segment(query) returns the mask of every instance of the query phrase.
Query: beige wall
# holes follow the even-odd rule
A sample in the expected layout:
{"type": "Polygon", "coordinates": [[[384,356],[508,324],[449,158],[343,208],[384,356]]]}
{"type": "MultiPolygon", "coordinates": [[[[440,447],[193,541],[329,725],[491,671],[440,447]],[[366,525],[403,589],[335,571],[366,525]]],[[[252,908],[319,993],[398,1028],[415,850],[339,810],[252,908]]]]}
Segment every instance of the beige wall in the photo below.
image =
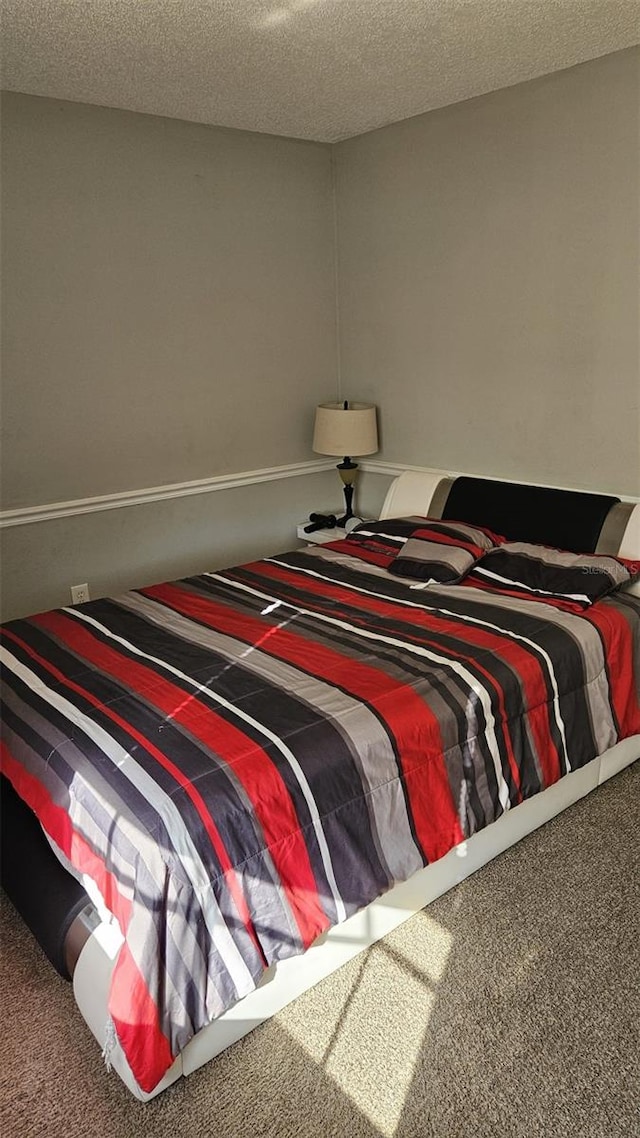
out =
{"type": "MultiPolygon", "coordinates": [[[[334,252],[330,147],[25,96],[4,95],[3,507],[39,505],[309,460],[313,406],[336,391],[334,252]]],[[[640,438],[638,352],[638,51],[629,51],[386,128],[336,146],[342,395],[379,403],[383,460],[640,495],[640,438]]],[[[16,527],[2,531],[4,619],[69,601],[68,585],[88,580],[93,596],[265,554],[294,543],[295,524],[313,508],[340,509],[338,478],[331,472],[16,527]]],[[[367,472],[361,476],[359,510],[370,515],[378,511],[390,478],[367,472]]]]}
{"type": "MultiPolygon", "coordinates": [[[[334,397],[336,369],[333,210],[330,147],[7,93],[3,98],[3,400],[2,483],[4,508],[41,505],[310,460],[313,407],[318,399],[334,397]]],[[[311,476],[9,528],[2,531],[2,618],[69,602],[69,585],[88,581],[93,596],[238,561],[296,544],[295,525],[313,509],[331,506],[331,475],[311,476]]]]}
{"type": "Polygon", "coordinates": [[[4,295],[3,504],[5,508],[98,495],[311,459],[307,423],[318,393],[332,396],[335,380],[333,229],[330,147],[29,96],[6,94],[3,100],[4,295]]]}
{"type": "Polygon", "coordinates": [[[638,347],[638,51],[634,49],[385,128],[337,145],[339,282],[342,388],[379,403],[383,440],[381,457],[389,461],[640,495],[640,437],[638,347]]]}
{"type": "Polygon", "coordinates": [[[17,526],[2,531],[2,620],[6,620],[40,610],[70,603],[69,585],[89,581],[92,596],[113,595],[124,590],[239,563],[297,547],[296,526],[313,508],[335,508],[340,495],[335,470],[216,492],[17,526]]]}

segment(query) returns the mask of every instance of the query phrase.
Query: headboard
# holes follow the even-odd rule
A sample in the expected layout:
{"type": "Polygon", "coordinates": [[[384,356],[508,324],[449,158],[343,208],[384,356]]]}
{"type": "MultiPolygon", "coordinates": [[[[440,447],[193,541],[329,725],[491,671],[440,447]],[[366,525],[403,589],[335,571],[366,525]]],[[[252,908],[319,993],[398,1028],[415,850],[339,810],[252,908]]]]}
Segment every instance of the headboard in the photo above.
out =
{"type": "Polygon", "coordinates": [[[579,553],[596,552],[640,559],[640,503],[623,502],[615,496],[506,482],[466,476],[448,477],[428,472],[408,471],[396,478],[388,491],[381,514],[381,518],[414,514],[468,522],[486,526],[512,540],[548,545],[579,553]]]}

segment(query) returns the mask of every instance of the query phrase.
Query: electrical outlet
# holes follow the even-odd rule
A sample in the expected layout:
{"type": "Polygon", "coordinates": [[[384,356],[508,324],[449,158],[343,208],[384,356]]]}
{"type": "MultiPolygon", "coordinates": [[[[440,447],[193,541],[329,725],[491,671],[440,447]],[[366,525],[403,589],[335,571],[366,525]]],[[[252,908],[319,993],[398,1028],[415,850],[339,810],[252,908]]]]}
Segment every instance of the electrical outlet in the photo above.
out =
{"type": "Polygon", "coordinates": [[[87,583],[85,583],[70,587],[72,605],[81,604],[90,600],[89,587],[87,583]]]}

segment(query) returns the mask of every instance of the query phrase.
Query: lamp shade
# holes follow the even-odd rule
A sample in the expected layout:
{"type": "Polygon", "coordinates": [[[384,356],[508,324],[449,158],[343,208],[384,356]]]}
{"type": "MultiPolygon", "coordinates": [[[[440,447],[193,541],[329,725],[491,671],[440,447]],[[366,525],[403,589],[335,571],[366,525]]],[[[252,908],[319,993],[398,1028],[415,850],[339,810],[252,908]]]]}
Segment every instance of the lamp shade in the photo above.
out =
{"type": "Polygon", "coordinates": [[[343,403],[325,403],[318,406],[316,410],[313,443],[313,449],[316,453],[335,456],[360,456],[375,453],[378,449],[377,423],[375,405],[353,402],[346,409],[343,403]]]}

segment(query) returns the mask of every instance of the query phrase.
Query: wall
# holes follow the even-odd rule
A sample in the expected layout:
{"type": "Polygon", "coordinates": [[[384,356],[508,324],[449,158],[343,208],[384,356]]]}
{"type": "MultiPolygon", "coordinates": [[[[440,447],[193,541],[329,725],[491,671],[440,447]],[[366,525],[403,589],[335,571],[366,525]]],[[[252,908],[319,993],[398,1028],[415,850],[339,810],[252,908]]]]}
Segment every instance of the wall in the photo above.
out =
{"type": "Polygon", "coordinates": [[[640,195],[638,158],[639,52],[633,49],[391,126],[337,145],[339,284],[342,388],[379,404],[384,447],[377,459],[633,495],[640,494],[640,387],[638,361],[638,218],[640,195]]]}
{"type": "Polygon", "coordinates": [[[21,525],[2,531],[4,620],[69,603],[69,585],[89,581],[92,597],[114,594],[132,588],[236,564],[297,547],[296,523],[305,519],[312,508],[335,507],[340,495],[335,470],[240,488],[21,525]]]}
{"type": "MultiPolygon", "coordinates": [[[[12,509],[309,461],[313,406],[336,393],[333,212],[330,147],[13,94],[4,96],[3,506],[12,509]]],[[[333,147],[337,178],[341,394],[379,404],[383,448],[360,478],[358,509],[377,514],[391,477],[375,471],[376,460],[417,465],[640,495],[640,428],[638,358],[638,50],[631,50],[386,128],[333,147]]],[[[307,476],[3,529],[3,619],[69,601],[68,585],[89,580],[93,596],[234,562],[294,545],[295,524],[313,508],[340,509],[336,473],[310,468],[307,476]]]]}
{"type": "MultiPolygon", "coordinates": [[[[7,93],[3,99],[3,508],[28,507],[312,460],[309,443],[314,404],[335,392],[335,309],[331,149],[327,146],[7,93]]],[[[304,477],[281,481],[259,494],[254,487],[234,491],[226,504],[221,493],[160,504],[3,530],[3,617],[69,600],[68,585],[88,579],[93,592],[142,583],[147,573],[165,577],[179,567],[206,568],[212,551],[208,536],[220,523],[214,558],[234,561],[246,549],[267,552],[312,509],[325,505],[314,474],[304,495],[304,477]]]]}

